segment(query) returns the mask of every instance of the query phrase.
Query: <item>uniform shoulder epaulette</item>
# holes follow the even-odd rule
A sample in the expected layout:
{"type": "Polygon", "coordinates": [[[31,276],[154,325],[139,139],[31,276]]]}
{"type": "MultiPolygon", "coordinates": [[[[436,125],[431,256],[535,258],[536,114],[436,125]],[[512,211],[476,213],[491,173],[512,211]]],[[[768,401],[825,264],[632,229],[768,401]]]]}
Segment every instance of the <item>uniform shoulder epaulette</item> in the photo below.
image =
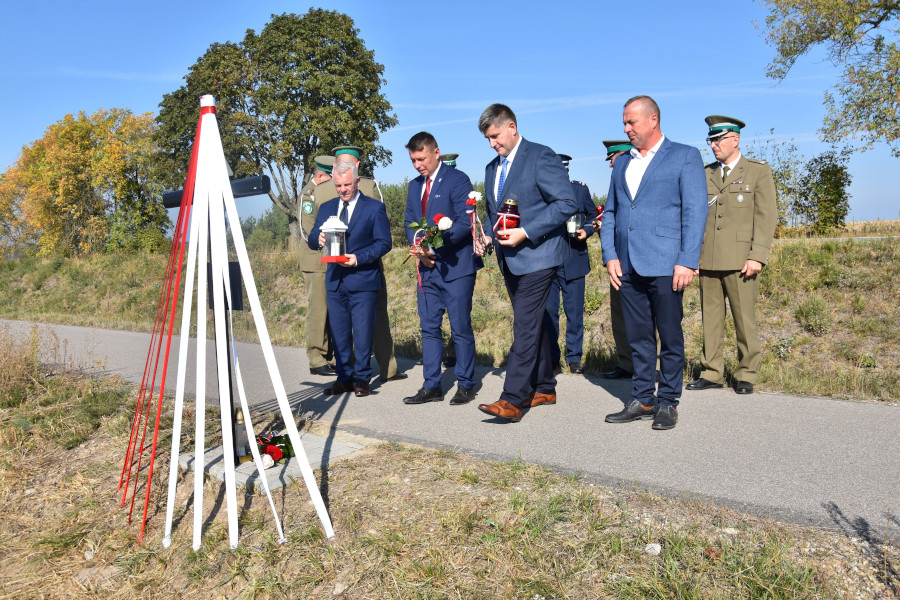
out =
{"type": "Polygon", "coordinates": [[[760,159],[747,158],[748,162],[757,164],[761,164],[768,165],[767,161],[760,159]]]}
{"type": "Polygon", "coordinates": [[[587,187],[585,183],[577,180],[572,180],[573,185],[574,184],[578,184],[584,187],[587,187]]]}

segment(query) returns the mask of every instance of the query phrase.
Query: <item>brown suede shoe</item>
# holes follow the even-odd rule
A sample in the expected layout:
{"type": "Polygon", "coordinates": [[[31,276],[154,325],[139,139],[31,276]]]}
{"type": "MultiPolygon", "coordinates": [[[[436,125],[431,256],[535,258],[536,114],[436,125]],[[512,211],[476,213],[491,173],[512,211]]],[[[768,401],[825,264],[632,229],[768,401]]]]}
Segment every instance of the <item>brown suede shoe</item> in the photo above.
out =
{"type": "Polygon", "coordinates": [[[369,382],[364,380],[357,380],[355,386],[354,392],[356,397],[361,397],[368,396],[370,392],[369,382]]]}
{"type": "Polygon", "coordinates": [[[525,405],[531,408],[545,404],[550,405],[556,404],[557,398],[555,393],[531,392],[526,399],[525,405]]]}
{"type": "Polygon", "coordinates": [[[350,382],[345,382],[337,381],[329,387],[324,390],[324,395],[337,395],[354,391],[354,385],[350,382]]]}
{"type": "Polygon", "coordinates": [[[487,414],[509,420],[513,422],[519,422],[521,419],[521,410],[504,400],[499,400],[491,404],[481,404],[478,406],[479,410],[487,414]]]}

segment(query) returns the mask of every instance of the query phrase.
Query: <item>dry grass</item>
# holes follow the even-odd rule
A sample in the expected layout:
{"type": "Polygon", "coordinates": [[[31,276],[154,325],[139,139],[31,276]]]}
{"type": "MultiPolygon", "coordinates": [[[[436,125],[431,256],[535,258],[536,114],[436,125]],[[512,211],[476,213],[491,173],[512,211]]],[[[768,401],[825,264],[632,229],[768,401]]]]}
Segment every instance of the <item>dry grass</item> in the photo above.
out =
{"type": "Polygon", "coordinates": [[[900,220],[890,220],[884,221],[876,220],[874,221],[861,221],[849,222],[841,227],[836,227],[824,234],[813,232],[810,226],[788,227],[781,230],[780,237],[785,239],[808,238],[844,238],[870,236],[900,236],[900,220]]]}
{"type": "MultiPolygon", "coordinates": [[[[278,545],[266,499],[250,493],[242,497],[240,548],[228,551],[220,481],[207,480],[203,545],[197,552],[191,551],[190,477],[183,473],[176,502],[174,544],[164,551],[160,543],[164,512],[162,474],[151,495],[149,523],[144,545],[136,545],[137,521],[130,524],[116,488],[134,404],[118,382],[34,369],[34,344],[4,343],[0,350],[4,394],[15,387],[23,400],[0,407],[0,590],[0,598],[446,598],[900,598],[899,549],[870,540],[849,539],[837,534],[773,522],[691,500],[667,498],[640,491],[611,490],[520,462],[494,463],[448,451],[433,451],[396,444],[379,444],[317,474],[338,536],[326,542],[302,482],[275,494],[290,543],[278,545]],[[66,409],[65,430],[36,426],[57,409],[66,409]],[[67,431],[81,431],[81,442],[69,443],[67,431]],[[98,401],[99,392],[113,395],[115,402],[98,401]],[[74,409],[84,403],[94,407],[93,413],[74,409]]],[[[168,464],[163,440],[157,465],[168,464]]]]}
{"type": "MultiPolygon", "coordinates": [[[[761,390],[865,400],[898,401],[900,394],[900,238],[857,241],[788,241],[775,244],[770,263],[762,273],[758,317],[764,355],[757,386],[761,390]]],[[[60,323],[143,330],[150,330],[166,257],[118,256],[66,260],[30,259],[0,263],[0,292],[10,300],[0,310],[0,316],[60,323]]],[[[296,346],[305,344],[306,295],[301,273],[296,270],[294,257],[285,251],[250,256],[271,337],[276,344],[296,346]]],[[[472,314],[478,363],[499,366],[505,363],[511,338],[512,311],[494,258],[489,259],[489,268],[478,273],[472,314]]],[[[589,246],[593,268],[586,281],[584,365],[589,373],[612,368],[616,361],[609,319],[608,283],[601,267],[599,240],[592,238],[589,246]]],[[[395,249],[384,260],[390,298],[389,311],[398,356],[419,357],[421,350],[415,294],[416,279],[411,263],[402,264],[405,252],[395,249]]],[[[685,293],[686,378],[698,374],[702,337],[698,288],[694,284],[685,293]]],[[[253,342],[257,335],[248,310],[234,317],[237,338],[253,342]]],[[[726,378],[737,364],[731,317],[726,322],[726,378]]],[[[864,224],[848,224],[853,231],[875,227],[864,224]]],[[[878,234],[896,222],[879,222],[878,234]]]]}

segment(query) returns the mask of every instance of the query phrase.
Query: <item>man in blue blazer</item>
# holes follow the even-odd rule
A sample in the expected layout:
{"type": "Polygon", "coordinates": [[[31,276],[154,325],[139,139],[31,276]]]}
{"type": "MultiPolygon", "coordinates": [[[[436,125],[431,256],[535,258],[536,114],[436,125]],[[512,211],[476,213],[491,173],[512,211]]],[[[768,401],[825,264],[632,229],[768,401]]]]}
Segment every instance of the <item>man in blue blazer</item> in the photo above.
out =
{"type": "MultiPolygon", "coordinates": [[[[590,271],[590,263],[586,239],[595,233],[592,224],[597,211],[589,190],[585,183],[573,180],[571,184],[577,207],[576,215],[580,215],[582,224],[571,232],[567,222],[567,237],[568,251],[564,263],[558,268],[556,277],[552,281],[545,319],[549,330],[551,345],[551,359],[555,368],[561,359],[561,352],[558,341],[559,333],[559,320],[560,292],[566,319],[565,341],[566,347],[565,359],[571,373],[583,374],[582,359],[583,354],[585,278],[590,271]]],[[[560,154],[559,156],[568,174],[571,156],[560,154]]]]}
{"type": "Polygon", "coordinates": [[[479,129],[498,155],[486,166],[485,183],[487,216],[491,229],[497,221],[497,210],[507,198],[517,203],[520,216],[520,227],[508,230],[508,239],[498,239],[498,262],[503,273],[513,310],[513,342],[509,353],[503,391],[498,402],[478,405],[481,412],[512,421],[520,421],[522,409],[556,402],[556,383],[551,358],[550,335],[543,322],[551,283],[567,254],[565,222],[576,210],[572,187],[565,169],[556,153],[548,147],[527,141],[518,134],[516,117],[510,108],[502,104],[493,104],[484,111],[479,120],[479,129]]]}
{"type": "Polygon", "coordinates": [[[683,291],[691,282],[698,266],[707,213],[704,166],[698,149],[670,141],[660,132],[660,111],[655,101],[648,96],[637,96],[626,101],[623,114],[624,131],[635,148],[617,159],[613,168],[601,235],[603,257],[611,283],[620,293],[627,335],[633,354],[632,401],[620,412],[606,416],[606,422],[620,423],[653,418],[653,429],[671,429],[677,424],[677,408],[681,394],[685,360],[682,322],[683,312],[683,291]],[[655,331],[660,337],[658,390],[654,387],[656,355],[655,331]]]}
{"type": "Polygon", "coordinates": [[[321,226],[329,216],[337,216],[349,226],[346,235],[346,255],[349,262],[328,264],[325,283],[328,314],[335,350],[337,381],[324,391],[328,396],[354,391],[356,396],[368,396],[372,371],[370,360],[374,331],[377,293],[383,286],[379,259],[391,249],[390,225],[383,202],[358,193],[359,177],[355,164],[341,161],[333,170],[333,181],[339,196],[322,204],[307,243],[311,249],[321,249],[325,243],[325,234],[321,232],[321,226]],[[351,354],[355,349],[355,365],[351,365],[351,354]]]}
{"type": "Polygon", "coordinates": [[[483,266],[481,258],[473,254],[472,236],[466,201],[472,188],[471,180],[461,171],[442,164],[439,147],[433,135],[425,131],[413,135],[406,146],[413,166],[421,174],[409,183],[405,217],[405,224],[417,223],[424,217],[429,225],[434,225],[438,214],[452,220],[452,225],[442,233],[443,246],[432,249],[413,246],[415,230],[407,226],[406,231],[411,253],[416,257],[420,283],[417,292],[418,308],[422,338],[424,385],[416,394],[403,400],[405,404],[420,404],[444,399],[441,384],[441,360],[443,345],[441,328],[444,310],[448,313],[452,336],[456,349],[455,373],[458,385],[450,405],[468,404],[475,396],[474,383],[475,341],[471,321],[472,302],[476,271],[483,266]]]}

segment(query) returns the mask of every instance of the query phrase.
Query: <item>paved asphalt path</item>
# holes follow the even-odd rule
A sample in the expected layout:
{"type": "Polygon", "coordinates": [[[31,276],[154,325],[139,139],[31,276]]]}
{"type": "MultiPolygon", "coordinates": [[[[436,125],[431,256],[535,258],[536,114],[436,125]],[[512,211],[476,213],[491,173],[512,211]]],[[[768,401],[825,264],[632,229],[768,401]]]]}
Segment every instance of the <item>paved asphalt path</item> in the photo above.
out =
{"type": "MultiPolygon", "coordinates": [[[[494,402],[502,389],[504,370],[479,367],[475,378],[481,381],[476,402],[461,406],[448,405],[453,392],[452,373],[445,375],[446,401],[416,406],[402,405],[402,397],[413,395],[422,383],[421,369],[408,360],[399,361],[409,379],[381,384],[376,378],[371,396],[359,399],[350,395],[326,398],[320,393],[333,379],[309,375],[304,348],[275,348],[275,355],[290,401],[304,416],[336,425],[341,430],[368,437],[451,449],[490,459],[528,461],[605,485],[635,487],[695,500],[703,500],[786,521],[842,530],[853,537],[900,542],[900,406],[761,393],[741,398],[728,389],[683,393],[678,426],[672,431],[652,431],[650,421],[613,425],[604,423],[604,415],[619,410],[630,395],[630,382],[564,374],[558,377],[558,405],[538,407],[526,413],[519,424],[491,418],[477,410],[477,402],[494,402]]],[[[87,369],[114,373],[140,383],[150,339],[149,334],[68,326],[38,325],[69,362],[87,369]]],[[[262,409],[274,405],[274,394],[259,345],[237,345],[250,403],[262,409]]],[[[24,338],[34,324],[0,320],[0,333],[6,327],[12,336],[24,338]]],[[[178,343],[175,338],[167,383],[173,389],[178,343]]],[[[207,380],[212,386],[209,396],[215,395],[214,365],[210,359],[207,380]]],[[[193,392],[193,377],[187,388],[193,392]]]]}

